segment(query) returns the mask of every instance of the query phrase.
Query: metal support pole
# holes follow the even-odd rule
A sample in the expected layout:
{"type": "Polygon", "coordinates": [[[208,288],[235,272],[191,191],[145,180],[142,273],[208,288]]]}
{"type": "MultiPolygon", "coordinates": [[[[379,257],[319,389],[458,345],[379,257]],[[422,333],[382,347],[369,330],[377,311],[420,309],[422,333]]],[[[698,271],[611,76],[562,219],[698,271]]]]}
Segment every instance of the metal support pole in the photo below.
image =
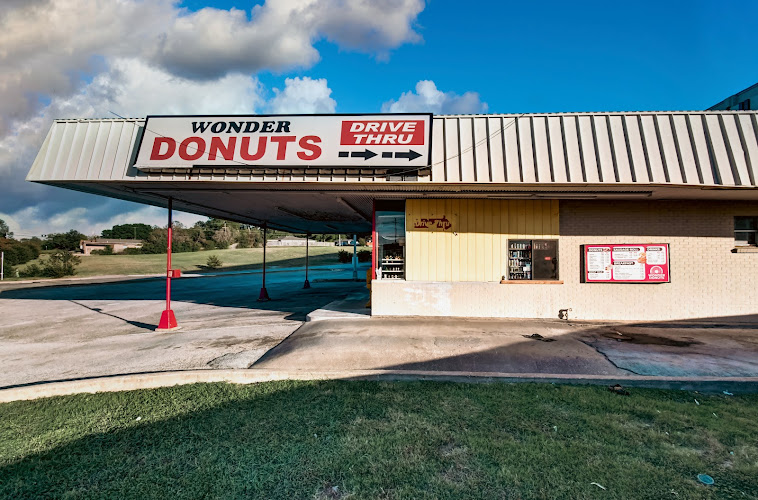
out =
{"type": "Polygon", "coordinates": [[[171,300],[171,278],[173,274],[171,262],[172,254],[172,239],[173,229],[172,206],[172,199],[168,198],[168,218],[167,241],[167,266],[166,289],[166,308],[163,312],[160,319],[157,331],[166,331],[178,329],[178,324],[173,311],[171,309],[170,298],[171,300]]]}
{"type": "Polygon", "coordinates": [[[358,281],[357,267],[357,236],[358,235],[354,234],[353,239],[353,256],[352,260],[353,268],[353,279],[354,281],[358,281]]]}
{"type": "Polygon", "coordinates": [[[0,253],[0,281],[4,280],[4,251],[3,251],[1,252],[0,253]]]}
{"type": "Polygon", "coordinates": [[[267,237],[267,224],[264,224],[263,229],[263,235],[264,239],[263,244],[263,264],[262,283],[262,287],[259,296],[258,301],[269,301],[270,299],[266,289],[266,259],[267,237]]]}
{"type": "Polygon", "coordinates": [[[303,288],[305,289],[309,289],[310,285],[308,277],[309,263],[309,240],[310,234],[306,234],[306,250],[305,273],[305,280],[303,288]]]}

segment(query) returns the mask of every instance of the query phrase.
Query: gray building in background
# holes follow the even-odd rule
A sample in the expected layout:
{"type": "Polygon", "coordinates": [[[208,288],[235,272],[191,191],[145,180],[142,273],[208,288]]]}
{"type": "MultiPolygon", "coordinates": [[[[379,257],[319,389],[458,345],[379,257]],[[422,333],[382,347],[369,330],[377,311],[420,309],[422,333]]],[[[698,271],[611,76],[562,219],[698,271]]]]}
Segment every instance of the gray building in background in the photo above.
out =
{"type": "Polygon", "coordinates": [[[758,83],[753,85],[723,100],[717,104],[707,109],[709,110],[754,110],[758,109],[758,83]]]}

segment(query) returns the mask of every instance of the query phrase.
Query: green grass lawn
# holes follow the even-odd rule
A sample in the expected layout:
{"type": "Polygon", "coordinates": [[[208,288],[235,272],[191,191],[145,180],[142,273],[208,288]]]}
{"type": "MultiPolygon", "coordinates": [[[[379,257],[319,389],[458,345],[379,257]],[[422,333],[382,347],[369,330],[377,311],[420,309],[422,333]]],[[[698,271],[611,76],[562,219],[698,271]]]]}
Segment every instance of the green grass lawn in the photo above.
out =
{"type": "MultiPolygon", "coordinates": [[[[164,273],[166,269],[166,254],[132,255],[116,255],[97,255],[81,256],[81,263],[77,268],[76,275],[81,277],[105,275],[119,275],[164,273]]],[[[209,255],[217,255],[223,264],[220,270],[233,270],[256,269],[262,268],[263,248],[249,248],[176,253],[172,255],[172,267],[187,272],[195,272],[204,269],[209,255]]],[[[267,268],[305,266],[305,247],[268,247],[267,252],[267,268]]],[[[309,249],[310,265],[338,264],[337,254],[339,247],[331,246],[329,247],[313,247],[309,249]]],[[[368,248],[363,246],[358,250],[368,248]]],[[[346,249],[352,252],[352,248],[346,249]]]]}
{"type": "Polygon", "coordinates": [[[758,395],[728,397],[677,391],[632,390],[632,396],[619,396],[599,387],[517,384],[392,383],[331,381],[327,382],[275,382],[250,385],[204,384],[130,392],[62,397],[0,405],[0,497],[7,498],[482,498],[650,499],[755,498],[758,493],[758,395]],[[699,485],[696,474],[705,472],[715,478],[715,486],[699,485]]]}

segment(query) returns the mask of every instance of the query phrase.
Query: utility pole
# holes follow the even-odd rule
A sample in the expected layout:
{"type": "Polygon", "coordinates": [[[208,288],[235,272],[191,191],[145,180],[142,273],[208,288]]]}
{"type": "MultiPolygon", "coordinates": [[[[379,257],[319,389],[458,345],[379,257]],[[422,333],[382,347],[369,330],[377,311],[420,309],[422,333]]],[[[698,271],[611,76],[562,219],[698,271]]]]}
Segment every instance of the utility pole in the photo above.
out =
{"type": "Polygon", "coordinates": [[[3,251],[1,252],[0,253],[0,281],[4,280],[4,251],[3,251]]]}

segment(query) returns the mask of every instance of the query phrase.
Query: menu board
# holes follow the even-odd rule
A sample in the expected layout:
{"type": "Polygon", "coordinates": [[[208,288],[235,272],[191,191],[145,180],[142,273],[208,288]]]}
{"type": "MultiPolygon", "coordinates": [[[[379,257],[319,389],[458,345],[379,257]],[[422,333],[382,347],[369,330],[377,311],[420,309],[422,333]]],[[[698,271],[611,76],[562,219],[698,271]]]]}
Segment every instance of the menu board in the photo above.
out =
{"type": "Polygon", "coordinates": [[[658,283],[670,281],[669,266],[669,244],[626,244],[622,245],[584,245],[584,282],[625,282],[658,283]]]}

